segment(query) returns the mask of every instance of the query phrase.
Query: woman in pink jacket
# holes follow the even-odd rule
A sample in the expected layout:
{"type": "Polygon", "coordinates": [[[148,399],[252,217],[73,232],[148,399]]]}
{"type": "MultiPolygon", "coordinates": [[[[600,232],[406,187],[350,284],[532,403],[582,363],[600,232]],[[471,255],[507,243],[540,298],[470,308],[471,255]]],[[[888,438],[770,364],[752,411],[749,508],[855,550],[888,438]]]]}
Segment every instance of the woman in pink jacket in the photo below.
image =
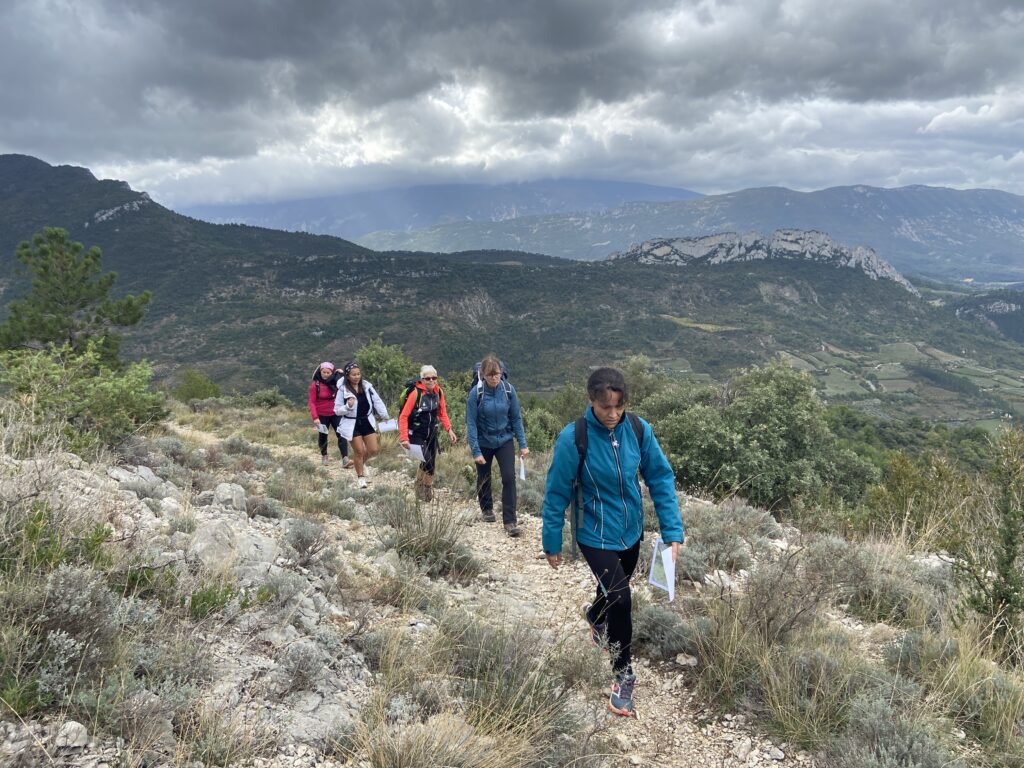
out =
{"type": "Polygon", "coordinates": [[[334,409],[341,373],[335,369],[333,363],[325,361],[320,364],[313,376],[309,392],[309,407],[313,422],[318,430],[318,443],[323,465],[327,466],[329,462],[327,455],[329,439],[331,432],[336,435],[341,456],[341,466],[347,469],[352,463],[348,456],[348,443],[338,430],[341,417],[336,415],[334,409]]]}

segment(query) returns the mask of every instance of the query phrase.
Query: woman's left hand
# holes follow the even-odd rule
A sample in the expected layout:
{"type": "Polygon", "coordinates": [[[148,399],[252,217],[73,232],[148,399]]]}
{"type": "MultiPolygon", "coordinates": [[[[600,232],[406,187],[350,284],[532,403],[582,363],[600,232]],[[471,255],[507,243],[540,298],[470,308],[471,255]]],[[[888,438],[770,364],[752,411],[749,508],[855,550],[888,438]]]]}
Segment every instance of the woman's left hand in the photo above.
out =
{"type": "Polygon", "coordinates": [[[519,453],[520,457],[525,459],[529,454],[529,449],[528,447],[524,447],[520,449],[519,453]]]}
{"type": "Polygon", "coordinates": [[[457,441],[457,436],[453,429],[449,429],[448,431],[448,435],[452,444],[455,444],[457,441]]]}
{"type": "Polygon", "coordinates": [[[678,555],[681,545],[679,542],[672,542],[670,546],[671,546],[672,558],[673,563],[677,562],[678,555]]]}

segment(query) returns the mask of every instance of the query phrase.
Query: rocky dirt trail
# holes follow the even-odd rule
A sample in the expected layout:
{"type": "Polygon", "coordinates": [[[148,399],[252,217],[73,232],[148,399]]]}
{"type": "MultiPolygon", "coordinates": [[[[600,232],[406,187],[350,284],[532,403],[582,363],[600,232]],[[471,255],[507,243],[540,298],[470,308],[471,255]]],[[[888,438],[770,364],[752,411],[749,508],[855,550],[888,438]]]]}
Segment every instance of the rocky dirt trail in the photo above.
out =
{"type": "MultiPolygon", "coordinates": [[[[638,679],[635,703],[640,717],[629,719],[607,713],[604,699],[590,701],[599,727],[619,754],[611,757],[611,765],[737,768],[741,766],[813,766],[814,761],[805,753],[759,735],[743,715],[716,715],[700,702],[680,664],[634,658],[638,679]]],[[[584,652],[590,647],[585,624],[581,616],[581,606],[593,597],[594,580],[584,562],[567,560],[556,573],[542,555],[540,518],[528,516],[520,517],[521,538],[507,538],[501,523],[484,522],[473,500],[443,489],[437,489],[431,507],[441,513],[446,509],[457,510],[467,520],[464,539],[484,569],[469,587],[452,587],[453,598],[464,605],[535,626],[539,636],[567,638],[584,652]]],[[[372,547],[379,543],[373,526],[333,518],[322,522],[335,533],[372,547]]],[[[406,473],[375,469],[372,463],[369,472],[370,490],[388,486],[412,490],[412,481],[406,473]]],[[[342,469],[333,452],[327,472],[331,482],[356,489],[356,477],[352,469],[342,469]]],[[[314,448],[265,445],[278,458],[302,456],[317,460],[314,448]]],[[[199,444],[214,444],[220,436],[193,428],[176,426],[176,433],[199,444]]],[[[646,589],[642,574],[634,575],[633,588],[646,589]]],[[[415,625],[421,616],[393,617],[415,625]]]]}
{"type": "MultiPolygon", "coordinates": [[[[686,681],[684,667],[672,662],[652,662],[639,657],[634,663],[638,677],[636,700],[639,718],[627,719],[606,712],[604,700],[591,702],[620,754],[611,764],[626,766],[677,766],[681,768],[758,766],[813,766],[811,756],[758,735],[741,714],[717,716],[705,707],[686,681]]],[[[522,537],[513,540],[505,534],[497,508],[498,523],[484,522],[474,501],[442,489],[435,492],[434,507],[448,506],[464,513],[468,521],[465,539],[483,566],[478,589],[472,590],[468,601],[479,601],[481,607],[536,627],[539,633],[578,642],[582,652],[589,647],[587,628],[581,616],[581,607],[594,596],[595,581],[582,558],[573,563],[568,557],[557,572],[551,569],[542,553],[540,517],[521,516],[522,537]]],[[[372,471],[372,484],[412,488],[412,481],[401,473],[372,471]]],[[[355,483],[354,473],[333,465],[330,470],[332,478],[355,483]]],[[[633,579],[634,588],[646,589],[644,578],[638,574],[633,579]]]]}

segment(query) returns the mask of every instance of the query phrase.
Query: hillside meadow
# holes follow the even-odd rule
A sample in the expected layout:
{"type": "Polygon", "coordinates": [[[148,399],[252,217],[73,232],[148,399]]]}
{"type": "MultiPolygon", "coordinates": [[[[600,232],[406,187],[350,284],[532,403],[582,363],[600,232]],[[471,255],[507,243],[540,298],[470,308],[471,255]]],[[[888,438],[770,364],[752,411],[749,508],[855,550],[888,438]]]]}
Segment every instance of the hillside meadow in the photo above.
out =
{"type": "MultiPolygon", "coordinates": [[[[584,407],[580,386],[569,384],[548,400],[527,400],[525,414],[533,456],[520,495],[525,537],[511,546],[473,509],[471,461],[462,446],[443,452],[437,474],[438,500],[425,505],[412,500],[412,469],[387,437],[366,492],[340,466],[319,467],[309,415],[276,393],[212,394],[230,380],[209,381],[204,397],[183,402],[153,393],[144,376],[114,371],[95,395],[74,399],[94,377],[54,357],[49,368],[34,354],[4,357],[0,550],[0,691],[5,713],[1,749],[25,764],[51,757],[131,765],[465,765],[782,764],[869,768],[888,766],[1019,766],[1024,764],[1024,695],[1020,542],[1024,533],[1024,437],[918,424],[911,430],[821,403],[809,374],[781,366],[735,371],[727,386],[693,386],[639,357],[625,362],[635,410],[651,421],[676,471],[688,539],[679,562],[676,603],[645,587],[638,587],[634,612],[640,721],[608,721],[603,702],[608,673],[600,649],[588,648],[576,608],[589,592],[579,563],[562,578],[536,558],[546,455],[553,434],[584,407]]],[[[358,351],[389,398],[411,364],[403,349],[374,343],[358,351]]],[[[445,379],[458,433],[468,377],[445,379]]]]}

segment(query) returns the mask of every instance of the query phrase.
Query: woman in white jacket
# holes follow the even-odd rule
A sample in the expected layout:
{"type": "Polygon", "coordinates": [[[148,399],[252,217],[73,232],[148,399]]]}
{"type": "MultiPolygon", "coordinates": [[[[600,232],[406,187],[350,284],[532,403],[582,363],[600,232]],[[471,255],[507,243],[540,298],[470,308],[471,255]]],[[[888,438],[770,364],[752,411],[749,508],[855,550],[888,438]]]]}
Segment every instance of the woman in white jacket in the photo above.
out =
{"type": "Polygon", "coordinates": [[[375,389],[370,382],[362,379],[361,370],[354,361],[346,364],[343,369],[343,374],[335,401],[335,414],[341,417],[338,433],[349,442],[360,488],[366,487],[365,465],[367,461],[378,454],[375,413],[383,420],[388,420],[388,413],[385,405],[375,389]]]}

